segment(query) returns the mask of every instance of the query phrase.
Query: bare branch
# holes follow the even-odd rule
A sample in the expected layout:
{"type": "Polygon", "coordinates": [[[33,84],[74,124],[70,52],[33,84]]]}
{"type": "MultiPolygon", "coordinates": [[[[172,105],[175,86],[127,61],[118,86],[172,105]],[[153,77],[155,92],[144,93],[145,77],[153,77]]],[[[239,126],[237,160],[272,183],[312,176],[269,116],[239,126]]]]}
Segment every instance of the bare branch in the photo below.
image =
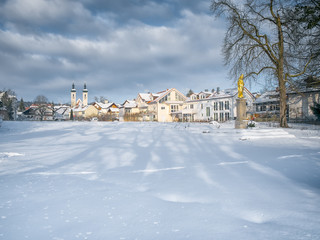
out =
{"type": "Polygon", "coordinates": [[[251,76],[252,75],[259,75],[264,71],[268,69],[271,69],[276,71],[276,68],[275,67],[267,66],[265,68],[264,66],[261,70],[260,68],[260,71],[256,72],[251,72],[244,77],[245,78],[247,78],[251,76]]]}

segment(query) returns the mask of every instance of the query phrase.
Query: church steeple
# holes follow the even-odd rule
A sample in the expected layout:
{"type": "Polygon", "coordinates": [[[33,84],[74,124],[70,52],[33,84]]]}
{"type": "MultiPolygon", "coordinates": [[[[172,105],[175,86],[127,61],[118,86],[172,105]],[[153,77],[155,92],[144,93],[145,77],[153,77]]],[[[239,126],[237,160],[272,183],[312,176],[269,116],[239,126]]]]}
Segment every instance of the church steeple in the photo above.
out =
{"type": "Polygon", "coordinates": [[[75,85],[73,82],[71,92],[71,107],[74,107],[76,104],[76,92],[75,85]]]}
{"type": "Polygon", "coordinates": [[[88,92],[87,88],[86,83],[84,83],[83,96],[83,105],[86,106],[88,105],[88,92]]]}

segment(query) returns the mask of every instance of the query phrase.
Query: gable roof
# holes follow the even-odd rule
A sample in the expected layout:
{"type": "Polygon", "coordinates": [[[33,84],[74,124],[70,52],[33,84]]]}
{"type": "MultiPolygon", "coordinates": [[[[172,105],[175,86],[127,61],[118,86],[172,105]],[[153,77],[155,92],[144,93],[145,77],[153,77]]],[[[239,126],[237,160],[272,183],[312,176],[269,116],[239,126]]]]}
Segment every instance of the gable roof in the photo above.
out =
{"type": "Polygon", "coordinates": [[[259,98],[257,98],[255,102],[256,104],[261,103],[265,103],[270,102],[279,101],[279,92],[278,92],[275,90],[271,91],[264,92],[259,98]]]}
{"type": "Polygon", "coordinates": [[[137,107],[137,103],[133,100],[127,100],[122,104],[124,107],[131,108],[137,107]]]}
{"type": "Polygon", "coordinates": [[[148,102],[153,100],[152,95],[151,93],[140,93],[139,92],[138,97],[140,96],[140,97],[143,101],[148,102]]]}
{"type": "Polygon", "coordinates": [[[111,102],[107,103],[95,102],[93,105],[99,110],[104,109],[108,109],[112,107],[114,107],[118,108],[118,107],[115,103],[111,102]]]}
{"type": "Polygon", "coordinates": [[[173,91],[177,92],[180,96],[184,98],[185,101],[186,99],[186,97],[181,92],[174,88],[170,88],[172,89],[168,89],[158,93],[159,96],[151,102],[158,102],[167,95],[171,92],[173,91]]]}

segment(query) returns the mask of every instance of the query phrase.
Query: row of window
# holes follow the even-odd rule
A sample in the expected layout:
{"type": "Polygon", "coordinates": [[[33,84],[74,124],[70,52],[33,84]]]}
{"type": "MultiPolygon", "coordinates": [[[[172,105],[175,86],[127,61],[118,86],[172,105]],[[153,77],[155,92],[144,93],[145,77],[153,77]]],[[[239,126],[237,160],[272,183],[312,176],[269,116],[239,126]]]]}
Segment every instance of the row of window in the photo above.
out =
{"type": "MultiPolygon", "coordinates": [[[[213,115],[213,120],[216,121],[228,121],[230,118],[230,113],[228,112],[219,112],[221,113],[214,112],[213,115]]],[[[210,118],[211,117],[210,112],[210,107],[206,107],[206,117],[210,118]]]]}
{"type": "Polygon", "coordinates": [[[226,121],[230,120],[230,113],[228,112],[224,113],[219,113],[219,116],[218,113],[214,113],[213,118],[214,121],[226,121]]]}
{"type": "Polygon", "coordinates": [[[228,110],[230,109],[230,105],[229,101],[221,101],[219,102],[214,102],[213,107],[214,110],[219,110],[217,109],[222,110],[228,110]]]}
{"type": "MultiPolygon", "coordinates": [[[[176,112],[179,110],[179,105],[175,104],[171,105],[170,106],[170,111],[171,113],[176,112]]],[[[166,109],[164,105],[163,107],[162,105],[161,110],[165,110],[166,109]]]]}
{"type": "Polygon", "coordinates": [[[271,106],[263,105],[258,105],[256,106],[256,110],[257,112],[264,111],[271,111],[280,110],[280,106],[277,104],[273,105],[269,105],[271,106]]]}
{"type": "MultiPolygon", "coordinates": [[[[221,110],[229,110],[230,108],[230,102],[228,101],[222,101],[218,102],[214,102],[213,105],[213,109],[214,111],[221,110]]],[[[189,105],[191,110],[192,109],[194,108],[194,105],[193,104],[189,105]]],[[[204,107],[204,104],[201,104],[201,109],[205,108],[204,107]]]]}

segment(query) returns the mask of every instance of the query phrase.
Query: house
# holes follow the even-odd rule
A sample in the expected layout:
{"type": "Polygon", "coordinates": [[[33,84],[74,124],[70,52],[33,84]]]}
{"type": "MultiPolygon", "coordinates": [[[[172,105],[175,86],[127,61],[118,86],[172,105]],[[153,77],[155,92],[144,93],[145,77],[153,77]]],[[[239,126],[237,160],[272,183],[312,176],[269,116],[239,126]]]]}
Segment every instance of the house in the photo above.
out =
{"type": "MultiPolygon", "coordinates": [[[[236,102],[238,91],[235,87],[231,89],[219,90],[209,94],[210,93],[206,91],[192,94],[188,100],[184,103],[184,107],[182,112],[184,121],[208,121],[212,120],[221,122],[236,118],[236,102]]],[[[246,99],[247,111],[248,117],[253,111],[253,103],[255,99],[251,92],[246,88],[244,88],[244,98],[246,99]]]]}
{"type": "Polygon", "coordinates": [[[260,118],[271,118],[275,119],[279,117],[280,113],[280,106],[279,93],[276,89],[272,91],[268,91],[264,93],[259,96],[254,103],[254,107],[255,117],[260,118]]]}
{"type": "MultiPolygon", "coordinates": [[[[293,90],[289,89],[287,91],[287,117],[289,122],[311,122],[316,121],[317,117],[313,113],[310,107],[314,105],[314,102],[320,103],[320,85],[315,85],[311,86],[308,84],[301,84],[298,89],[293,90]]],[[[268,91],[264,93],[255,101],[254,105],[255,113],[256,117],[277,119],[280,114],[280,106],[279,91],[275,90],[273,91],[268,91]]]]}
{"type": "Polygon", "coordinates": [[[313,106],[315,102],[320,104],[320,86],[316,87],[304,87],[299,89],[299,92],[293,91],[288,91],[287,94],[288,116],[288,121],[291,122],[312,122],[317,120],[317,118],[313,113],[310,107],[313,106]]]}
{"type": "Polygon", "coordinates": [[[139,109],[137,104],[135,100],[126,100],[122,105],[123,111],[124,109],[124,114],[135,114],[139,113],[139,109]]]}
{"type": "Polygon", "coordinates": [[[54,112],[53,105],[49,104],[32,104],[31,106],[25,109],[19,117],[19,120],[30,120],[34,121],[35,120],[40,121],[44,120],[45,121],[50,121],[54,120],[54,112]]]}
{"type": "MultiPolygon", "coordinates": [[[[80,104],[73,108],[72,108],[74,116],[74,119],[82,120],[83,119],[90,119],[98,116],[99,111],[95,106],[91,105],[84,106],[81,104],[80,104]]],[[[79,100],[78,101],[79,103],[79,100]]]]}
{"type": "Polygon", "coordinates": [[[160,93],[139,93],[135,101],[139,110],[140,118],[140,120],[147,121],[151,120],[148,108],[150,102],[154,100],[160,96],[160,93]]]}
{"type": "Polygon", "coordinates": [[[113,120],[117,120],[119,117],[119,106],[116,104],[112,102],[105,101],[105,103],[97,102],[96,101],[93,105],[98,111],[98,115],[97,117],[101,120],[106,120],[104,121],[113,120]]]}
{"type": "Polygon", "coordinates": [[[194,93],[190,95],[190,99],[193,100],[205,99],[209,97],[212,93],[213,92],[209,92],[207,89],[204,91],[199,92],[201,93],[194,93]]]}
{"type": "Polygon", "coordinates": [[[180,92],[176,89],[172,88],[152,95],[155,98],[149,102],[148,105],[148,114],[149,120],[153,121],[164,122],[172,122],[182,120],[182,111],[184,102],[186,99],[185,95],[180,92]]]}
{"type": "Polygon", "coordinates": [[[68,120],[70,119],[70,115],[71,109],[69,106],[63,105],[59,105],[61,106],[54,106],[54,120],[63,121],[68,120]]]}
{"type": "Polygon", "coordinates": [[[119,109],[119,117],[120,121],[137,121],[140,119],[139,112],[140,112],[138,106],[138,105],[135,100],[126,100],[121,106],[119,109]]]}

